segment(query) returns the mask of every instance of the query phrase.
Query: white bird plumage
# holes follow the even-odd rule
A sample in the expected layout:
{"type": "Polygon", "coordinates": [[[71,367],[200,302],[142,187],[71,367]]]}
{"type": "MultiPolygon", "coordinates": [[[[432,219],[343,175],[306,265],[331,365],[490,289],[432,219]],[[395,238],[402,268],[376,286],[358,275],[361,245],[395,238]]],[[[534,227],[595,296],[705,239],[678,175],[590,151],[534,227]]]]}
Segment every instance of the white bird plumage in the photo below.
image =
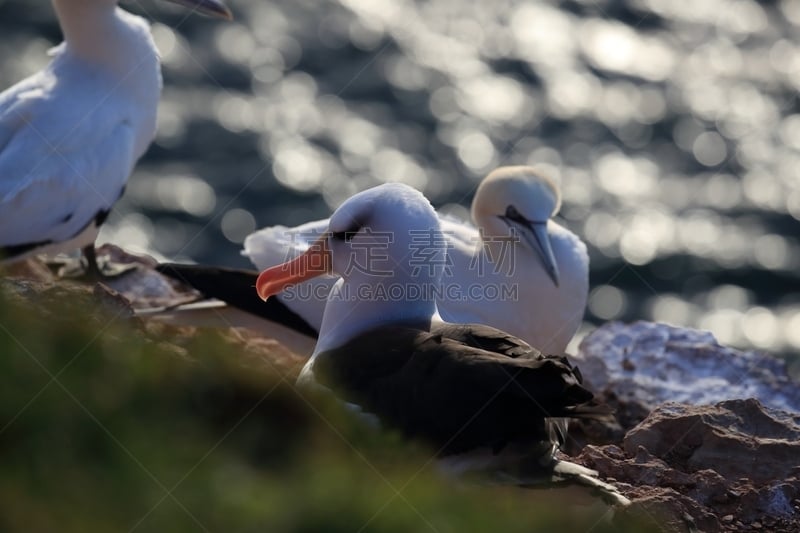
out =
{"type": "MultiPolygon", "coordinates": [[[[121,194],[136,161],[144,154],[155,134],[157,109],[161,88],[161,77],[158,52],[145,19],[118,8],[116,0],[52,0],[64,37],[64,42],[52,50],[53,59],[44,69],[21,81],[0,94],[0,258],[7,262],[17,261],[35,253],[63,251],[92,246],[97,233],[97,228],[121,194]]],[[[208,14],[229,18],[228,9],[217,0],[180,0],[183,4],[208,14]]]]}
{"type": "MultiPolygon", "coordinates": [[[[527,166],[510,166],[497,168],[482,181],[473,201],[472,214],[474,225],[440,216],[442,233],[447,238],[449,263],[442,278],[443,289],[436,303],[443,319],[456,323],[479,323],[496,327],[521,338],[546,353],[563,353],[581,323],[588,298],[588,252],[580,238],[553,220],[560,207],[560,192],[555,182],[527,166]]],[[[243,252],[259,270],[279,264],[301,253],[327,228],[328,220],[319,220],[291,228],[277,226],[261,229],[246,238],[243,252]]],[[[317,277],[276,296],[319,332],[327,295],[337,278],[317,277]]]]}

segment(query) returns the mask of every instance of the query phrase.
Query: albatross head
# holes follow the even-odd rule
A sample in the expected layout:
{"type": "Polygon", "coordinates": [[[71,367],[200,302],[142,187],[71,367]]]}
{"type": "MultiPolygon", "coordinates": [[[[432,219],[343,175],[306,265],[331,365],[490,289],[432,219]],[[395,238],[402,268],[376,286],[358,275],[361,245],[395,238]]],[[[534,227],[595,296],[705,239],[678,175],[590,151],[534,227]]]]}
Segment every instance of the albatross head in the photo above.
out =
{"type": "MultiPolygon", "coordinates": [[[[291,261],[265,270],[259,277],[256,286],[259,296],[264,300],[289,286],[326,273],[338,274],[346,282],[357,288],[395,285],[399,287],[438,285],[446,262],[446,241],[440,229],[438,216],[429,202],[422,194],[410,187],[399,183],[389,183],[358,193],[343,203],[331,216],[327,230],[305,253],[291,261]]],[[[427,299],[422,294],[414,298],[405,293],[387,294],[389,299],[427,299]]]]}
{"type": "Polygon", "coordinates": [[[510,231],[515,231],[540,258],[545,269],[552,281],[558,286],[559,282],[559,271],[551,245],[547,227],[549,219],[557,213],[560,208],[561,200],[559,188],[553,180],[528,166],[506,166],[494,170],[480,183],[472,205],[472,216],[477,226],[489,232],[499,220],[505,228],[505,235],[510,231]]]}

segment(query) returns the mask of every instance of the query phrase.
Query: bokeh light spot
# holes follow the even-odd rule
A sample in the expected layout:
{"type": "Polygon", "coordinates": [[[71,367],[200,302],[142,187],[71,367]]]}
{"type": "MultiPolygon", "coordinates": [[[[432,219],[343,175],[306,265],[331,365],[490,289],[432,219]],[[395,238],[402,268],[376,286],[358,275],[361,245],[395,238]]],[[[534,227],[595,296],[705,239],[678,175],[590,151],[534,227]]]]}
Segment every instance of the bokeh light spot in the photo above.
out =
{"type": "Polygon", "coordinates": [[[610,285],[601,285],[592,290],[589,297],[588,306],[589,311],[597,317],[603,320],[611,320],[617,318],[625,311],[626,305],[626,295],[619,289],[610,285]]]}

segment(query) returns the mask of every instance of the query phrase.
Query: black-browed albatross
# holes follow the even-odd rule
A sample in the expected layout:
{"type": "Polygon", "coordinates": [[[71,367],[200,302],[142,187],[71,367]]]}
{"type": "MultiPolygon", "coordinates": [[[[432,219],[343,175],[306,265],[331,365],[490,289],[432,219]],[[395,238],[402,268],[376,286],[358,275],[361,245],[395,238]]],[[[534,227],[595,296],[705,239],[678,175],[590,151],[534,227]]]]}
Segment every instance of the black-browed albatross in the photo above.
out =
{"type": "Polygon", "coordinates": [[[613,487],[598,480],[591,470],[555,458],[554,454],[565,438],[566,418],[597,418],[608,413],[581,384],[580,373],[562,356],[545,356],[518,338],[486,325],[447,324],[438,317],[435,296],[446,261],[446,247],[441,239],[434,240],[422,265],[408,251],[414,235],[421,231],[440,233],[440,222],[430,203],[418,191],[401,184],[386,184],[354,195],[335,211],[324,234],[301,256],[260,273],[256,285],[258,296],[265,300],[291,285],[331,271],[341,276],[329,295],[316,348],[298,377],[298,384],[324,388],[408,435],[431,443],[443,459],[469,466],[471,456],[485,468],[487,452],[492,458],[489,463],[508,476],[510,463],[527,465],[525,476],[575,482],[599,490],[607,501],[628,503],[613,487]]]}

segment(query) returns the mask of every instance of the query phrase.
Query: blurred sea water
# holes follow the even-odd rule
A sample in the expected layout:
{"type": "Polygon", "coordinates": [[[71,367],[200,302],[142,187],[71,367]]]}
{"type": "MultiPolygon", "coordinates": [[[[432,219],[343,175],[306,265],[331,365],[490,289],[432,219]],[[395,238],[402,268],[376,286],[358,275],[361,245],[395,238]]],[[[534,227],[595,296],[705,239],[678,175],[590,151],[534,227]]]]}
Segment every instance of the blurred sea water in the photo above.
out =
{"type": "MultiPolygon", "coordinates": [[[[325,216],[351,194],[382,182],[401,181],[420,189],[442,210],[465,219],[477,183],[490,169],[507,164],[531,164],[560,179],[564,198],[559,221],[587,241],[591,258],[591,291],[584,332],[607,320],[648,319],[711,330],[722,343],[781,354],[800,373],[800,26],[800,2],[737,0],[520,1],[392,0],[228,0],[237,19],[230,24],[187,15],[177,6],[154,0],[136,0],[122,5],[150,20],[162,56],[165,85],[155,143],[141,161],[99,239],[172,260],[249,267],[239,253],[244,236],[261,225],[293,225],[325,216]]],[[[42,67],[60,35],[49,1],[0,0],[0,87],[4,88],[42,67]]]]}

